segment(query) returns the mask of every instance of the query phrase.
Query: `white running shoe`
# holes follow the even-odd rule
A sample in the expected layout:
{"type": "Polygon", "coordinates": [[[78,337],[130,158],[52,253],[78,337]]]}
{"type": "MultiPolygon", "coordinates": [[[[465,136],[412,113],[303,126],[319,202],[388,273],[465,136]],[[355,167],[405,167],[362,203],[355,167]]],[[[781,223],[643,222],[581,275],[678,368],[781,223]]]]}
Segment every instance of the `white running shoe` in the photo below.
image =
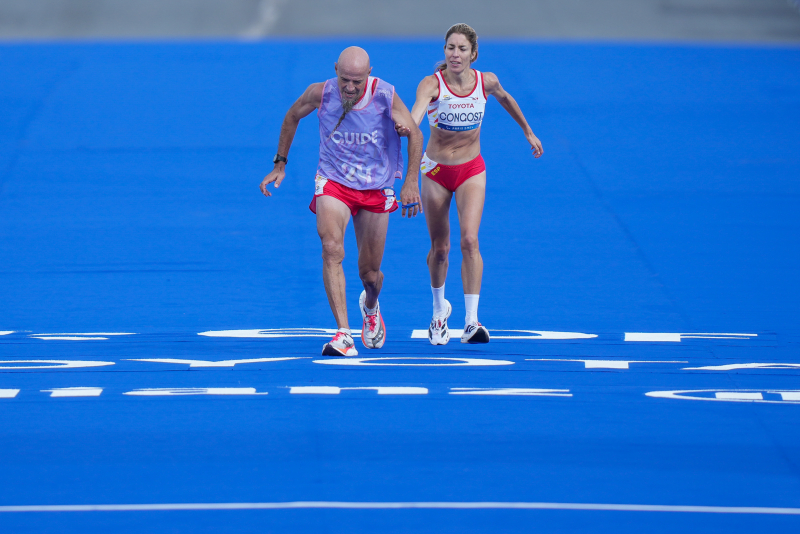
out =
{"type": "Polygon", "coordinates": [[[488,330],[480,322],[465,325],[464,332],[461,337],[461,343],[468,343],[472,344],[483,343],[488,343],[490,340],[490,336],[488,330]]]}
{"type": "Polygon", "coordinates": [[[322,355],[327,356],[344,356],[349,357],[358,355],[352,336],[344,332],[338,331],[337,332],[330,342],[327,343],[323,346],[322,355]]]}
{"type": "Polygon", "coordinates": [[[371,349],[377,349],[382,347],[385,341],[386,335],[385,325],[380,312],[379,303],[376,303],[376,313],[373,315],[368,315],[366,311],[366,291],[362,291],[359,301],[359,306],[362,314],[363,324],[361,338],[365,347],[371,349]]]}
{"type": "Polygon", "coordinates": [[[446,313],[442,316],[434,316],[428,330],[428,339],[432,345],[445,345],[450,341],[450,336],[447,321],[452,312],[452,306],[445,298],[446,308],[446,313]]]}

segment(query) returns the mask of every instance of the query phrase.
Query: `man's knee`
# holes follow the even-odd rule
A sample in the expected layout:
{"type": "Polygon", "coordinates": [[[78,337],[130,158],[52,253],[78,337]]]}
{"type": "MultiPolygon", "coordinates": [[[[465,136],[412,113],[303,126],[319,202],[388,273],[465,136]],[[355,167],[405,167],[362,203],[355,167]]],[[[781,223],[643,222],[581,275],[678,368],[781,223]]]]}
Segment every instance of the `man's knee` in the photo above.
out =
{"type": "Polygon", "coordinates": [[[322,238],[322,256],[324,261],[328,263],[341,263],[343,260],[345,255],[343,243],[335,239],[322,238]]]}
{"type": "Polygon", "coordinates": [[[479,244],[477,235],[472,234],[468,234],[461,237],[461,248],[463,256],[476,256],[479,252],[479,244]]]}
{"type": "Polygon", "coordinates": [[[360,269],[360,277],[362,281],[365,285],[371,286],[375,286],[379,285],[383,277],[381,270],[376,270],[364,268],[365,269],[360,269]]]}

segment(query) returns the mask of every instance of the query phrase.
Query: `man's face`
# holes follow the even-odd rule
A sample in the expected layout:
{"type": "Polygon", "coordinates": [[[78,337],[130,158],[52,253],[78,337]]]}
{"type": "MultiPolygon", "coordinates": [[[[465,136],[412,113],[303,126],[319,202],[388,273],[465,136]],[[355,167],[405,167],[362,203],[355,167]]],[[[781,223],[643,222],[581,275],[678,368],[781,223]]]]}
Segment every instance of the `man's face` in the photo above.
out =
{"type": "Polygon", "coordinates": [[[355,103],[364,93],[371,68],[354,68],[351,66],[337,63],[336,68],[338,84],[342,101],[351,105],[355,103]]]}

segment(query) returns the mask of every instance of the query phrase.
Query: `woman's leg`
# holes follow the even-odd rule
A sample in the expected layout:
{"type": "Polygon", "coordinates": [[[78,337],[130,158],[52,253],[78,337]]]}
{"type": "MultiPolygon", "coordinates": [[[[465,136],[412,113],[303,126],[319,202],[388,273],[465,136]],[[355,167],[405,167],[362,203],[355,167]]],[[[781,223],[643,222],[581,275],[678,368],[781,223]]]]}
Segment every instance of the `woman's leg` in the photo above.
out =
{"type": "Polygon", "coordinates": [[[463,259],[461,273],[465,295],[480,295],[483,267],[483,263],[479,248],[478,234],[481,221],[485,197],[486,171],[470,178],[458,187],[455,194],[461,233],[461,247],[463,259]]]}
{"type": "Polygon", "coordinates": [[[450,235],[449,212],[452,195],[450,191],[423,174],[422,178],[422,199],[426,221],[431,239],[431,248],[427,257],[427,263],[430,273],[432,288],[439,288],[443,286],[446,279],[448,267],[448,257],[450,246],[450,235]]]}

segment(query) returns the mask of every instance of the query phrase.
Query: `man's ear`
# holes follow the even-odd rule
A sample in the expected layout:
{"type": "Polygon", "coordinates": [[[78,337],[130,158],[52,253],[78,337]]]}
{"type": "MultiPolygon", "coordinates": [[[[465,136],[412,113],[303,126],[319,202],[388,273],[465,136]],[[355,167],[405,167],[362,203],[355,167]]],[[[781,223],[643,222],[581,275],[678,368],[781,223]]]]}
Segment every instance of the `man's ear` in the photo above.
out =
{"type": "Polygon", "coordinates": [[[334,65],[334,69],[338,77],[338,62],[335,62],[334,65]]]}

